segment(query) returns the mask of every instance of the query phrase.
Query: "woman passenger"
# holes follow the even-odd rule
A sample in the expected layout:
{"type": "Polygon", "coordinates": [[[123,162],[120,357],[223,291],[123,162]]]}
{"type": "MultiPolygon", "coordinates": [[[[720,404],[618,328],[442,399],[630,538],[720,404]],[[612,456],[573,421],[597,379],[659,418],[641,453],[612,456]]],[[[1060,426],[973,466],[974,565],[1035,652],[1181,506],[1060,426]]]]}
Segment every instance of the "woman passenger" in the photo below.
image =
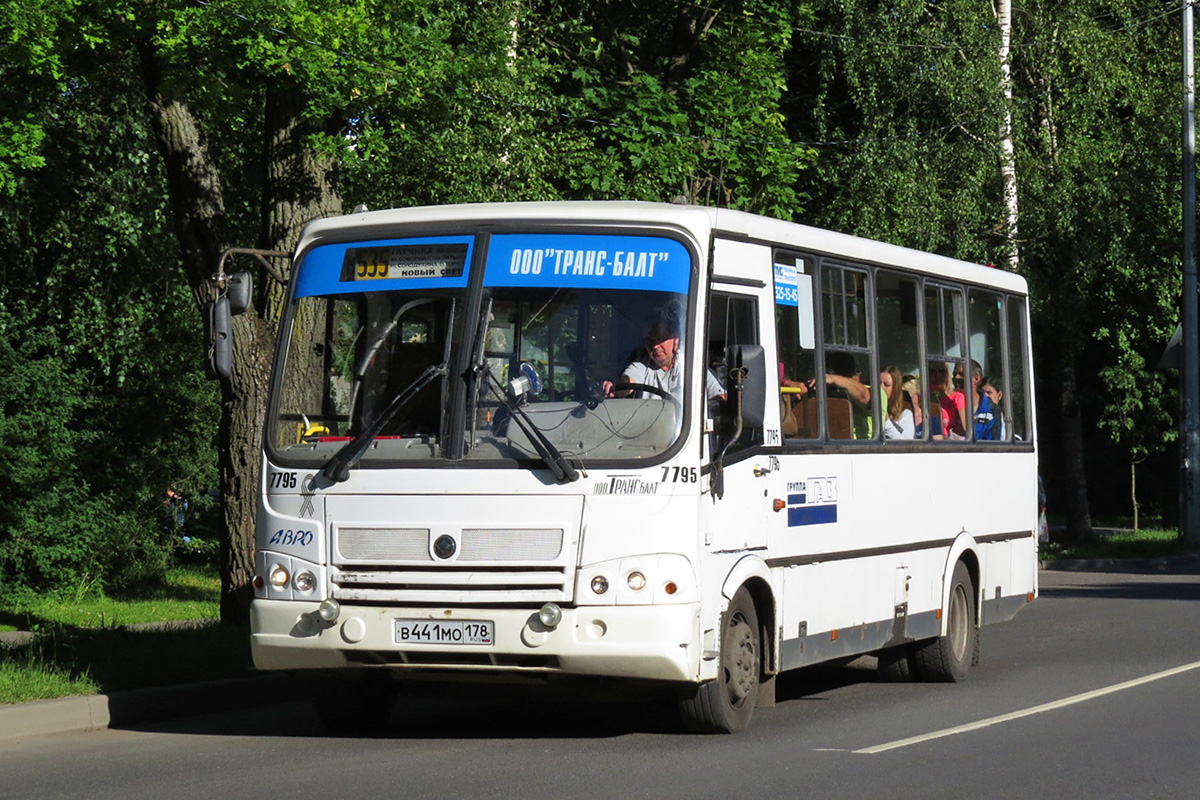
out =
{"type": "Polygon", "coordinates": [[[912,411],[907,408],[904,400],[902,386],[902,375],[896,367],[888,366],[880,375],[880,386],[886,399],[884,406],[884,440],[902,439],[911,440],[915,435],[915,425],[912,411]]]}

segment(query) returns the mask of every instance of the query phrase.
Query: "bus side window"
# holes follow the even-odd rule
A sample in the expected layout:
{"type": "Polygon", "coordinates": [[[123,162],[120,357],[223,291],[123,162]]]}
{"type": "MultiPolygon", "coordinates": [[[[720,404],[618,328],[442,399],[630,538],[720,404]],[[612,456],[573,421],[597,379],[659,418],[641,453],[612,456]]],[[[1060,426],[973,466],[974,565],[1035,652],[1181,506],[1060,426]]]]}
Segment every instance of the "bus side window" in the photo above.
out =
{"type": "MultiPolygon", "coordinates": [[[[752,297],[714,292],[710,299],[708,317],[705,356],[704,360],[707,371],[713,374],[721,386],[728,389],[729,377],[725,357],[726,348],[731,345],[748,344],[759,344],[757,301],[752,297]]],[[[728,402],[714,402],[708,404],[714,423],[714,431],[719,438],[730,434],[734,423],[728,402]]],[[[759,427],[743,431],[739,439],[734,445],[734,449],[763,443],[763,429],[759,427]]]]}
{"type": "Polygon", "coordinates": [[[1014,441],[1029,441],[1028,420],[1028,399],[1030,391],[1026,370],[1024,354],[1027,350],[1026,341],[1027,325],[1025,311],[1025,303],[1023,299],[1009,296],[1006,302],[1007,331],[1008,385],[1004,389],[1004,398],[1008,415],[1006,422],[1011,423],[1011,433],[1007,439],[1014,441]]]}
{"type": "Polygon", "coordinates": [[[779,354],[779,370],[781,430],[785,439],[811,440],[820,437],[819,417],[816,387],[813,267],[811,260],[799,255],[778,251],[774,255],[774,307],[777,345],[779,354]]]}
{"type": "Polygon", "coordinates": [[[936,434],[941,434],[940,422],[935,426],[926,425],[926,395],[921,364],[918,319],[918,285],[916,279],[886,270],[878,270],[875,277],[876,298],[875,311],[879,357],[879,383],[883,383],[883,373],[888,371],[894,385],[889,395],[880,394],[881,417],[884,423],[883,434],[885,440],[918,440],[928,438],[932,426],[936,434]],[[911,386],[911,391],[904,388],[906,382],[911,386]]]}
{"type": "Polygon", "coordinates": [[[969,426],[974,440],[988,442],[1002,441],[1011,435],[1005,424],[1003,395],[1008,389],[1003,357],[1003,338],[1001,334],[1002,300],[998,293],[973,289],[968,293],[969,347],[970,363],[964,374],[965,391],[968,399],[969,416],[972,422],[969,426]]]}
{"type": "Polygon", "coordinates": [[[931,405],[937,404],[944,424],[943,441],[962,440],[966,438],[966,410],[959,405],[965,404],[965,393],[956,390],[952,376],[964,363],[963,337],[965,332],[962,290],[934,285],[927,282],[925,292],[925,316],[928,386],[928,398],[931,405]]]}
{"type": "Polygon", "coordinates": [[[831,439],[872,439],[878,427],[872,422],[872,407],[877,405],[869,387],[878,384],[878,376],[872,376],[870,341],[868,335],[867,273],[863,270],[825,264],[822,268],[822,316],[824,336],[824,366],[827,401],[826,412],[827,433],[831,439]],[[849,425],[845,422],[848,411],[849,425]]]}

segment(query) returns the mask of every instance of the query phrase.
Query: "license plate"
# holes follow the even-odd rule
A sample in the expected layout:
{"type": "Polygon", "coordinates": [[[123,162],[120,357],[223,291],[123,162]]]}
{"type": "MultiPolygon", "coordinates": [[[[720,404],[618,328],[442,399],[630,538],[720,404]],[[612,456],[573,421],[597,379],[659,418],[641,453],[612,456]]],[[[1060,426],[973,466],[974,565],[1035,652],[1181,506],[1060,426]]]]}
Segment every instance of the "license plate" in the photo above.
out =
{"type": "Polygon", "coordinates": [[[489,620],[430,620],[400,619],[395,621],[395,638],[397,644],[466,645],[492,645],[494,641],[494,622],[489,620]]]}

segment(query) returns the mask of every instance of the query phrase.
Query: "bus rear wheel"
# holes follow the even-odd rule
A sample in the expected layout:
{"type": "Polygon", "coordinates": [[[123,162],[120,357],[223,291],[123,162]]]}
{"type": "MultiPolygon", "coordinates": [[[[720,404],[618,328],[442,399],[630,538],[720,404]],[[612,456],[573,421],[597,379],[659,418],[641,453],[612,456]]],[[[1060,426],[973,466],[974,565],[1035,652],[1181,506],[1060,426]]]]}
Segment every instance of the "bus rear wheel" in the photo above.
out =
{"type": "Polygon", "coordinates": [[[945,635],[916,645],[915,654],[921,677],[926,681],[945,682],[965,681],[977,656],[978,640],[978,629],[976,623],[976,596],[974,586],[966,565],[960,561],[954,568],[946,611],[947,629],[945,635]]]}
{"type": "Polygon", "coordinates": [[[756,705],[760,686],[761,664],[761,632],[755,606],[745,587],[738,589],[723,618],[719,655],[720,667],[717,679],[696,687],[681,699],[680,708],[685,728],[694,733],[737,733],[747,728],[756,705]]]}

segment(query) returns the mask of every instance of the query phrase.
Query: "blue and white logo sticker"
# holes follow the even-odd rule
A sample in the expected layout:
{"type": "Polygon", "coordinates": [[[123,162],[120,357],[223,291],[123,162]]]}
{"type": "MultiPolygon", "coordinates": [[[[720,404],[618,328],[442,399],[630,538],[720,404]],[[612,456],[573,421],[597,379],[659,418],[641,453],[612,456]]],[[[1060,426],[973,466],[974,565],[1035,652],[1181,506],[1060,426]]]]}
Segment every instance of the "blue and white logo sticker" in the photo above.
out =
{"type": "Polygon", "coordinates": [[[774,267],[774,278],[775,300],[776,305],[795,307],[799,305],[798,272],[796,266],[776,263],[774,267]]]}
{"type": "Polygon", "coordinates": [[[837,477],[819,477],[798,481],[792,481],[787,484],[787,523],[789,527],[837,523],[838,512],[837,477]]]}
{"type": "Polygon", "coordinates": [[[664,237],[566,234],[500,234],[492,237],[489,244],[485,277],[487,286],[598,289],[627,289],[687,293],[690,282],[691,260],[688,250],[678,241],[664,237]]]}

